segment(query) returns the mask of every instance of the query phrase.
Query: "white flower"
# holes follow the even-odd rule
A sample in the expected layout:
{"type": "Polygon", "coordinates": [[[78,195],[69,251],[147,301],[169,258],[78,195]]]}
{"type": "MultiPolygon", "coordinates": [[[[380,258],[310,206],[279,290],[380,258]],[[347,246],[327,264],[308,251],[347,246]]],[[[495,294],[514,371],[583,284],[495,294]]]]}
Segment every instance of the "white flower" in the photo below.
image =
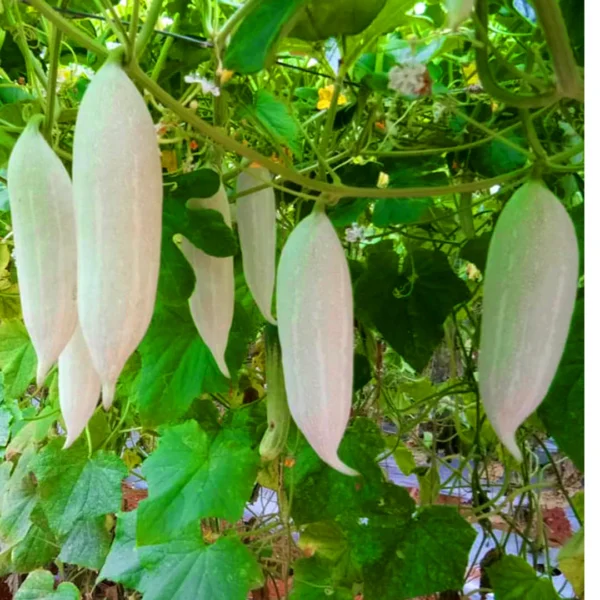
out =
{"type": "Polygon", "coordinates": [[[351,228],[347,228],[345,232],[345,240],[351,243],[355,243],[364,239],[365,233],[365,229],[357,224],[358,223],[353,223],[351,228]]]}
{"type": "Polygon", "coordinates": [[[111,41],[107,41],[106,44],[107,49],[109,50],[113,50],[121,46],[122,45],[118,42],[111,41]]]}
{"type": "Polygon", "coordinates": [[[409,96],[418,95],[424,87],[426,82],[425,78],[427,71],[426,65],[416,62],[412,62],[392,67],[389,72],[389,79],[388,88],[399,92],[404,95],[409,96]]]}
{"type": "Polygon", "coordinates": [[[59,91],[66,86],[74,85],[81,76],[85,76],[90,80],[94,75],[94,71],[90,68],[84,65],[77,63],[71,63],[67,65],[59,67],[57,74],[57,91],[59,91]]]}
{"type": "Polygon", "coordinates": [[[187,83],[198,83],[201,85],[202,91],[205,94],[209,93],[215,96],[220,96],[220,88],[214,83],[204,78],[197,72],[194,72],[189,74],[184,77],[184,81],[187,83]]]}

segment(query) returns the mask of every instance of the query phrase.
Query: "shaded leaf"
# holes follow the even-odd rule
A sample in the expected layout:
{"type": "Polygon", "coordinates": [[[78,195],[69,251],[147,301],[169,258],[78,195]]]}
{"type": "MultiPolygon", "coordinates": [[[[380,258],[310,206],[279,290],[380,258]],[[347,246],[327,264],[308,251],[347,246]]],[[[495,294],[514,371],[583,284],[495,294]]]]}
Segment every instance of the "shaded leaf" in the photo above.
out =
{"type": "Polygon", "coordinates": [[[494,593],[495,600],[558,600],[559,596],[556,592],[550,579],[539,577],[533,568],[521,558],[516,556],[505,556],[487,568],[494,593]]]}
{"type": "Polygon", "coordinates": [[[347,588],[335,583],[332,577],[332,569],[330,564],[326,561],[317,557],[302,558],[293,562],[294,576],[294,581],[292,591],[290,595],[290,600],[354,600],[354,595],[351,589],[347,588]]]}
{"type": "Polygon", "coordinates": [[[562,358],[547,395],[537,412],[548,432],[556,441],[560,448],[571,458],[578,469],[584,471],[584,300],[582,298],[576,301],[568,337],[562,358]]]}
{"type": "Polygon", "coordinates": [[[111,546],[111,535],[106,526],[105,516],[88,519],[81,519],[77,521],[62,544],[59,559],[64,562],[99,571],[103,564],[111,546]]]}
{"type": "Polygon", "coordinates": [[[8,399],[17,398],[23,395],[35,375],[37,363],[36,355],[24,325],[19,320],[11,320],[0,323],[0,368],[4,375],[4,386],[5,394],[8,399]]]}
{"type": "Polygon", "coordinates": [[[73,583],[67,582],[60,583],[56,590],[54,588],[54,575],[48,571],[42,570],[37,570],[30,573],[15,595],[15,600],[80,600],[80,595],[78,589],[73,583]]]}

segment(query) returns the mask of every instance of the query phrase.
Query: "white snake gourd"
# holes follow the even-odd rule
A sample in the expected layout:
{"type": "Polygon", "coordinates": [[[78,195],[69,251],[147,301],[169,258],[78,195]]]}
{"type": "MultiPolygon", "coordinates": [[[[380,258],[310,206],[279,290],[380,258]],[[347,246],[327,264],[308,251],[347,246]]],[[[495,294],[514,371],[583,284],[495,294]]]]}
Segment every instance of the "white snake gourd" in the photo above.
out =
{"type": "MultiPolygon", "coordinates": [[[[264,318],[272,324],[277,324],[271,312],[275,278],[276,230],[276,208],[273,188],[269,187],[237,198],[236,216],[242,256],[244,274],[249,288],[264,318]]],[[[256,187],[263,183],[270,183],[270,172],[262,167],[252,167],[241,173],[237,181],[237,193],[256,187]]]]}
{"type": "Polygon", "coordinates": [[[64,448],[70,447],[83,431],[94,412],[100,396],[101,386],[100,379],[93,366],[88,349],[79,326],[77,326],[71,340],[61,354],[58,361],[58,386],[60,407],[66,427],[67,435],[64,448]]]}
{"type": "Polygon", "coordinates": [[[492,235],[485,272],[479,366],[479,383],[482,399],[488,418],[502,442],[517,459],[522,459],[515,437],[516,429],[543,401],[558,367],[566,343],[578,285],[578,248],[574,227],[568,213],[560,202],[540,181],[530,181],[516,191],[501,213],[492,235]]]}
{"type": "Polygon", "coordinates": [[[39,130],[40,118],[34,116],[15,144],[9,160],[7,176],[23,318],[37,356],[37,386],[42,385],[49,369],[54,364],[69,341],[77,324],[76,299],[77,276],[76,271],[76,240],[72,184],[65,167],[44,139],[39,130]]]}
{"type": "MultiPolygon", "coordinates": [[[[196,278],[196,284],[189,301],[192,318],[201,337],[210,350],[221,372],[229,378],[230,374],[225,361],[225,352],[233,319],[235,296],[234,266],[233,257],[217,257],[209,255],[193,245],[187,238],[183,237],[180,246],[182,252],[194,271],[196,278]]],[[[219,211],[223,216],[227,225],[231,227],[231,218],[229,204],[225,190],[222,185],[216,194],[209,198],[197,198],[189,200],[187,204],[189,209],[211,209],[219,211]]]]}
{"type": "Polygon", "coordinates": [[[101,379],[103,406],[108,409],[112,403],[116,382],[127,360],[135,350],[148,328],[154,308],[160,260],[163,188],[161,162],[155,129],[149,112],[142,96],[117,62],[107,61],[93,78],[80,105],[75,128],[73,178],[76,213],[78,253],[78,308],[80,324],[95,367],[101,379]]]}
{"type": "Polygon", "coordinates": [[[285,386],[291,415],[311,446],[324,462],[344,474],[357,475],[356,471],[344,464],[338,457],[338,449],[346,428],[351,410],[353,375],[353,301],[350,274],[344,251],[330,220],[319,206],[297,225],[285,243],[278,266],[276,296],[279,335],[282,351],[285,386]]]}

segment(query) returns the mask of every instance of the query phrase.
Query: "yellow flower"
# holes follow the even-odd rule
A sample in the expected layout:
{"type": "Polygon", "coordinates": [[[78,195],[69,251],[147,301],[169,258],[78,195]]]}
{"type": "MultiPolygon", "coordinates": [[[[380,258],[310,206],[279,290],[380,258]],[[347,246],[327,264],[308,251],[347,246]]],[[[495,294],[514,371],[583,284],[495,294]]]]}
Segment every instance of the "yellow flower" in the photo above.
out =
{"type": "Polygon", "coordinates": [[[463,72],[467,85],[480,85],[480,82],[475,62],[471,62],[463,66],[463,72]]]}
{"type": "Polygon", "coordinates": [[[383,188],[387,188],[390,179],[388,174],[382,171],[379,174],[377,183],[377,187],[381,189],[383,188]]]}
{"type": "MultiPolygon", "coordinates": [[[[334,88],[333,84],[325,87],[318,90],[319,98],[317,105],[317,109],[320,110],[328,109],[330,107],[333,95],[334,88]]],[[[347,103],[347,99],[344,95],[340,93],[337,102],[338,106],[343,105],[347,103]]]]}

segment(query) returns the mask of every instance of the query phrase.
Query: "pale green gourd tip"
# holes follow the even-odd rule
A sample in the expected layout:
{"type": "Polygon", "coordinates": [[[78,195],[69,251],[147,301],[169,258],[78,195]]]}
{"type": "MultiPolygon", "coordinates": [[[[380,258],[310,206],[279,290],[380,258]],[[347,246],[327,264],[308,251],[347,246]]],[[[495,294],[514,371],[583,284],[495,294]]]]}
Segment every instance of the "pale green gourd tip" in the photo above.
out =
{"type": "Polygon", "coordinates": [[[31,117],[27,123],[26,130],[33,131],[39,134],[39,129],[44,120],[44,116],[40,114],[36,114],[31,117]]]}

